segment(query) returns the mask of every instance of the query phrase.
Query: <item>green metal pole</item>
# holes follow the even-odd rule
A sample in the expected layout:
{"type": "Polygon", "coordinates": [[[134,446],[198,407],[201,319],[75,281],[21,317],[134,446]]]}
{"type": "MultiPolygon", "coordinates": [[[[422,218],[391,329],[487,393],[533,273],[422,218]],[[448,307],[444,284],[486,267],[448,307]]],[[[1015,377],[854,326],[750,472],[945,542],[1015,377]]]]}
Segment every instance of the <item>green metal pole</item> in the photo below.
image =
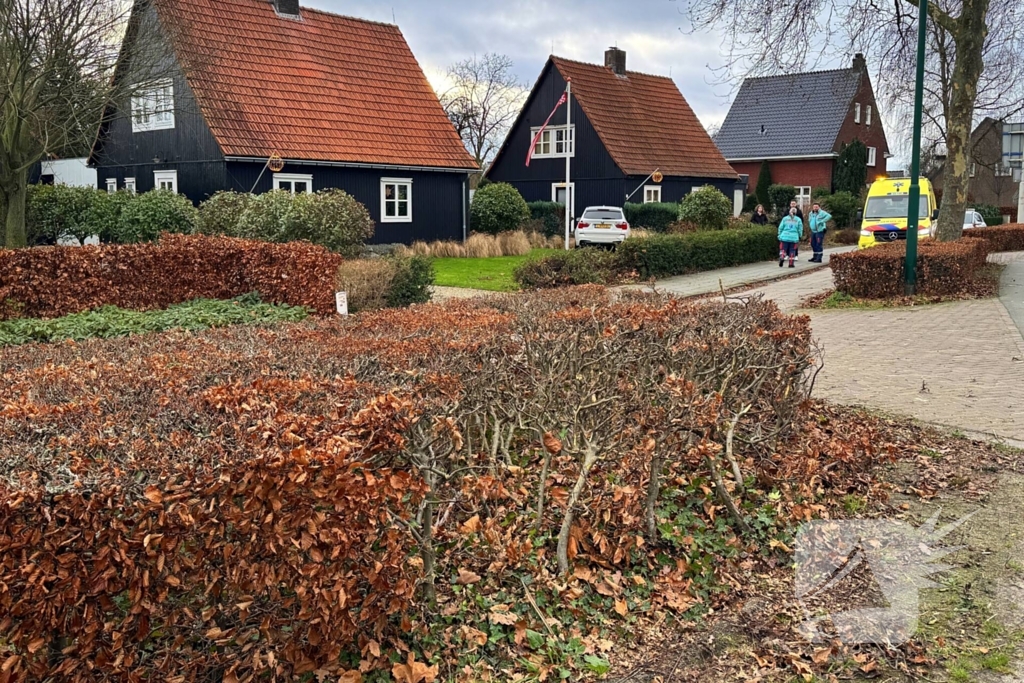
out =
{"type": "Polygon", "coordinates": [[[917,263],[918,243],[920,193],[920,165],[925,53],[926,45],[928,0],[920,0],[915,95],[913,141],[911,171],[911,183],[909,191],[905,277],[905,292],[909,297],[915,293],[917,280],[916,267],[917,263]]]}

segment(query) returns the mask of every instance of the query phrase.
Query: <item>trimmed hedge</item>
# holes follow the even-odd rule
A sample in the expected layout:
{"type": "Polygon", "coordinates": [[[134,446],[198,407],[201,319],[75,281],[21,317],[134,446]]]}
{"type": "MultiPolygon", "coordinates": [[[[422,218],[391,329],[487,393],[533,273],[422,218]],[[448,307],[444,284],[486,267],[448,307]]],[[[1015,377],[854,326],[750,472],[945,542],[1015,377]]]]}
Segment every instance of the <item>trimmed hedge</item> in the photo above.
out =
{"type": "Polygon", "coordinates": [[[527,204],[532,220],[541,221],[543,225],[543,234],[548,237],[561,235],[564,234],[565,224],[565,208],[563,204],[555,202],[546,201],[528,202],[527,204]]]}
{"type": "Polygon", "coordinates": [[[989,248],[991,252],[1014,251],[1024,251],[1024,224],[1017,223],[976,229],[964,231],[964,237],[984,240],[989,243],[989,248]]]}
{"type": "MultiPolygon", "coordinates": [[[[855,297],[878,299],[904,296],[906,243],[881,245],[870,249],[833,255],[830,260],[836,290],[855,297]]],[[[968,290],[983,267],[991,250],[989,242],[968,239],[954,242],[922,242],[919,246],[917,269],[917,293],[923,295],[942,295],[957,294],[968,290]]]]}
{"type": "Polygon", "coordinates": [[[522,289],[538,289],[587,284],[613,284],[619,279],[622,269],[617,253],[594,248],[588,248],[562,252],[539,258],[528,260],[515,268],[513,276],[522,289]]]}
{"type": "Polygon", "coordinates": [[[656,235],[646,238],[628,239],[620,245],[616,253],[623,269],[636,271],[643,278],[657,278],[704,271],[777,258],[779,246],[776,227],[768,226],[757,226],[748,228],[665,235],[656,235]]]}
{"type": "Polygon", "coordinates": [[[0,250],[0,320],[24,317],[53,318],[111,305],[134,310],[162,309],[192,299],[229,299],[254,291],[266,302],[303,306],[324,315],[335,312],[334,279],[342,258],[321,247],[303,242],[276,244],[228,238],[164,234],[158,243],[92,247],[42,247],[34,249],[0,250]]]}
{"type": "Polygon", "coordinates": [[[667,232],[670,225],[678,220],[680,207],[679,203],[662,202],[641,204],[637,203],[626,203],[623,208],[627,222],[634,228],[641,228],[662,233],[667,232]]]}

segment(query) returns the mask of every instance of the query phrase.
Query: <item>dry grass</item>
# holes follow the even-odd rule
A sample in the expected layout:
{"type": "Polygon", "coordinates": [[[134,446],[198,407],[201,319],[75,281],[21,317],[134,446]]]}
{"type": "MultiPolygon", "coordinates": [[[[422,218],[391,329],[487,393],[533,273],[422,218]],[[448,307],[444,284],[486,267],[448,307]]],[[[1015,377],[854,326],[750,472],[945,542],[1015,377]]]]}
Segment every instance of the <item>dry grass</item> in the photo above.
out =
{"type": "Polygon", "coordinates": [[[656,234],[655,232],[641,228],[634,228],[630,230],[630,239],[641,239],[648,238],[656,234]]]}
{"type": "Polygon", "coordinates": [[[422,255],[437,258],[485,258],[528,255],[533,249],[561,249],[565,244],[560,236],[547,237],[538,232],[520,230],[493,235],[475,233],[464,243],[452,241],[414,242],[411,247],[401,246],[395,249],[394,254],[399,257],[406,257],[414,255],[422,255]]]}
{"type": "Polygon", "coordinates": [[[530,241],[526,234],[520,231],[502,233],[496,237],[503,256],[520,256],[528,254],[532,249],[530,241]]]}
{"type": "Polygon", "coordinates": [[[501,246],[498,240],[495,236],[482,234],[473,234],[466,240],[465,245],[466,256],[472,258],[485,258],[498,257],[502,256],[501,246]]]}
{"type": "Polygon", "coordinates": [[[345,261],[339,268],[336,279],[337,290],[348,292],[348,301],[351,312],[379,310],[385,308],[388,303],[388,297],[395,274],[395,263],[388,259],[361,259],[345,261]]]}

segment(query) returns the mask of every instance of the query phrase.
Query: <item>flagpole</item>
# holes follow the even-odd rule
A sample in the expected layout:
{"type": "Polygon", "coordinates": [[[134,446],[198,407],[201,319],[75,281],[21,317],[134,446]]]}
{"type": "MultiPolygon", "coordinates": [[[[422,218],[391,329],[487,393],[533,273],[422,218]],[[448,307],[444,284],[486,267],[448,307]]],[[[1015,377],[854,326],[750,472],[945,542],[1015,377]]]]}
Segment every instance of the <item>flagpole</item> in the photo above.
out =
{"type": "Polygon", "coordinates": [[[570,250],[571,210],[574,203],[574,197],[572,196],[570,180],[571,174],[571,152],[574,151],[574,138],[572,137],[571,120],[571,108],[572,102],[571,79],[567,79],[567,127],[565,137],[566,165],[566,170],[565,195],[566,199],[565,216],[566,220],[565,225],[565,251],[570,250]]]}

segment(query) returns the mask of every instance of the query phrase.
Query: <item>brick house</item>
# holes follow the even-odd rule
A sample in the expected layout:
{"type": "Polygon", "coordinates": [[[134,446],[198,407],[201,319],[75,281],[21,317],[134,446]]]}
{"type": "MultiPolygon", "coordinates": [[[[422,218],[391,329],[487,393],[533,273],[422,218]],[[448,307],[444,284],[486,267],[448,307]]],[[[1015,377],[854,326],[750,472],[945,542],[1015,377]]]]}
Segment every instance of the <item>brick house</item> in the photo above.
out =
{"type": "Polygon", "coordinates": [[[754,191],[763,161],[768,160],[773,183],[795,185],[802,203],[809,203],[814,187],[832,187],[835,164],[843,145],[858,139],[868,147],[868,179],[887,175],[886,160],[890,155],[884,129],[863,55],[856,54],[851,68],[745,79],[715,140],[723,155],[738,174],[748,175],[750,179],[749,191],[754,191]]]}
{"type": "MultiPolygon", "coordinates": [[[[1009,123],[986,117],[974,130],[971,137],[971,160],[969,194],[969,202],[978,205],[990,205],[999,208],[1002,216],[1008,216],[1011,222],[1017,221],[1017,209],[1020,186],[1019,176],[1024,142],[1024,123],[1009,123]]],[[[944,159],[931,178],[940,197],[944,182],[944,159]]]]}

